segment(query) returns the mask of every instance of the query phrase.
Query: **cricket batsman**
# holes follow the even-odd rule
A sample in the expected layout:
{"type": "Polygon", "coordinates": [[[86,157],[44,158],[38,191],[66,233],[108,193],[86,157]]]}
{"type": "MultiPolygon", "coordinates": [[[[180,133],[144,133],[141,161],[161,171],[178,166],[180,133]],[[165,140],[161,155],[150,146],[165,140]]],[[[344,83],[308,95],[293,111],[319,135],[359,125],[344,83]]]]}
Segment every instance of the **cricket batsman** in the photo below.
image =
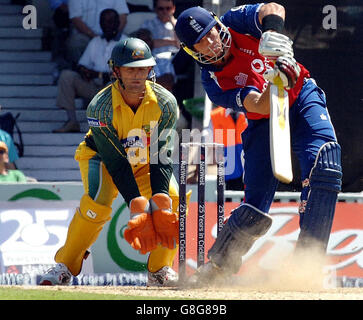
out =
{"type": "Polygon", "coordinates": [[[272,172],[269,148],[269,114],[270,110],[269,93],[270,84],[275,84],[276,78],[281,78],[288,93],[290,106],[290,125],[292,148],[299,160],[302,186],[299,223],[301,230],[297,241],[296,250],[313,248],[325,254],[331,230],[338,193],[341,189],[342,172],[341,163],[341,149],[328,113],[325,94],[316,84],[305,67],[295,60],[291,40],[283,34],[285,11],[283,6],[273,2],[238,6],[231,9],[219,18],[215,14],[200,7],[193,7],[184,11],[179,15],[175,29],[184,50],[194,58],[200,66],[203,86],[212,102],[218,105],[247,113],[248,127],[242,134],[244,145],[244,167],[245,199],[232,213],[208,253],[209,262],[198,269],[193,280],[202,284],[213,277],[226,276],[238,272],[242,262],[241,257],[247,253],[257,239],[269,230],[272,220],[268,214],[278,183],[272,172]]]}
{"type": "Polygon", "coordinates": [[[173,136],[177,118],[177,103],[175,97],[161,86],[147,79],[156,63],[150,49],[144,41],[136,38],[128,38],[119,42],[113,49],[109,63],[115,81],[95,95],[86,110],[90,129],[76,151],[75,158],[79,164],[85,192],[69,226],[65,243],[57,252],[55,256],[56,266],[43,275],[39,285],[68,285],[72,277],[80,273],[83,261],[89,249],[96,240],[106,222],[110,220],[112,211],[111,206],[119,192],[129,206],[130,216],[124,236],[128,243],[142,254],[150,253],[148,259],[148,286],[174,286],[178,278],[177,273],[171,268],[177,251],[178,235],[178,188],[172,173],[171,159],[173,136]]]}

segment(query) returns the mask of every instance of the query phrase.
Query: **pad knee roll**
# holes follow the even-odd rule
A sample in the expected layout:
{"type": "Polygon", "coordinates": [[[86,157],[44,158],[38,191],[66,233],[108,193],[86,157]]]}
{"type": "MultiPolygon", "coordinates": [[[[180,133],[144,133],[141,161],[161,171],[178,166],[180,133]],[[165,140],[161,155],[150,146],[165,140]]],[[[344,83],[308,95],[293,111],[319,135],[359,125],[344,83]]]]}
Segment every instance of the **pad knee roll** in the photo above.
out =
{"type": "Polygon", "coordinates": [[[229,219],[220,232],[214,244],[208,253],[208,258],[219,267],[234,273],[238,272],[241,265],[241,257],[248,252],[256,240],[267,232],[272,223],[271,217],[249,204],[242,204],[233,211],[229,219]]]}
{"type": "Polygon", "coordinates": [[[341,148],[339,144],[335,142],[328,142],[321,147],[318,153],[314,166],[311,171],[309,180],[311,189],[317,188],[322,189],[333,192],[337,192],[341,191],[342,178],[341,155],[341,148]]]}
{"type": "Polygon", "coordinates": [[[76,211],[70,224],[68,230],[66,241],[63,247],[58,250],[55,257],[55,261],[58,263],[64,263],[73,275],[78,275],[81,270],[83,261],[86,251],[96,240],[105,223],[110,219],[112,208],[97,203],[87,195],[84,195],[80,202],[80,207],[76,209],[76,211]]]}

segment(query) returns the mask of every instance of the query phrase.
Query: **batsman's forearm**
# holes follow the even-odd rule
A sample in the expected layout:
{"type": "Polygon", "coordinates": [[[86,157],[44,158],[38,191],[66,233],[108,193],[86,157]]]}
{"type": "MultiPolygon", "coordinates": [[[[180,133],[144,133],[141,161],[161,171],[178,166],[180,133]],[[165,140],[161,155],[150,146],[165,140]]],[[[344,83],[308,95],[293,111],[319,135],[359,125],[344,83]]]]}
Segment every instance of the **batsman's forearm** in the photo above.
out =
{"type": "Polygon", "coordinates": [[[266,16],[271,14],[280,16],[284,21],[285,19],[285,9],[282,5],[272,2],[270,3],[264,4],[261,8],[259,12],[259,21],[262,25],[262,19],[266,16]]]}
{"type": "Polygon", "coordinates": [[[255,91],[251,91],[246,97],[244,101],[244,105],[247,111],[264,115],[268,115],[270,112],[270,101],[269,97],[270,93],[270,84],[268,84],[268,86],[264,92],[262,94],[255,91]]]}

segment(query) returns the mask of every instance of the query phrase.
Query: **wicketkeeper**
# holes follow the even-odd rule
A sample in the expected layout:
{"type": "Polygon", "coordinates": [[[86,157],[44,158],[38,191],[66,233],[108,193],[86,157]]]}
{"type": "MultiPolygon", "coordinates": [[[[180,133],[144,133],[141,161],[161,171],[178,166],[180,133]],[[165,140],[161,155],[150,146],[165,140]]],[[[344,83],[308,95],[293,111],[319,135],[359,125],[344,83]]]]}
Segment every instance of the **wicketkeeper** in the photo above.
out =
{"type": "Polygon", "coordinates": [[[105,223],[110,220],[112,211],[111,206],[119,192],[129,206],[130,218],[123,236],[131,246],[142,254],[150,253],[148,260],[148,285],[168,286],[175,285],[178,278],[176,272],[171,268],[177,251],[178,235],[178,187],[172,173],[171,156],[173,148],[173,137],[177,116],[177,102],[172,94],[154,81],[146,80],[156,63],[146,42],[136,38],[129,38],[119,42],[113,49],[109,62],[115,81],[97,94],[86,109],[90,129],[76,151],[75,158],[79,164],[85,192],[69,226],[66,242],[57,252],[55,256],[56,266],[48,271],[41,279],[40,285],[50,285],[69,284],[72,276],[79,275],[87,251],[96,240],[105,223]]]}
{"type": "Polygon", "coordinates": [[[300,163],[302,186],[300,212],[300,233],[297,243],[297,249],[316,247],[318,251],[325,253],[331,229],[338,192],[341,190],[342,171],[341,166],[341,151],[327,110],[325,94],[310,76],[309,71],[301,64],[295,61],[291,40],[283,34],[285,15],[284,7],[275,3],[253,5],[243,5],[231,9],[219,19],[216,15],[200,7],[193,7],[184,11],[179,15],[175,29],[184,50],[194,57],[200,67],[203,86],[212,102],[218,105],[245,112],[248,119],[248,127],[242,134],[244,145],[244,167],[245,199],[233,212],[208,253],[209,262],[200,268],[194,278],[202,283],[218,275],[237,273],[241,265],[241,257],[247,253],[257,239],[266,233],[271,226],[272,220],[268,214],[278,183],[272,172],[269,148],[269,86],[278,77],[282,79],[284,88],[288,91],[290,106],[290,124],[292,147],[300,163]]]}

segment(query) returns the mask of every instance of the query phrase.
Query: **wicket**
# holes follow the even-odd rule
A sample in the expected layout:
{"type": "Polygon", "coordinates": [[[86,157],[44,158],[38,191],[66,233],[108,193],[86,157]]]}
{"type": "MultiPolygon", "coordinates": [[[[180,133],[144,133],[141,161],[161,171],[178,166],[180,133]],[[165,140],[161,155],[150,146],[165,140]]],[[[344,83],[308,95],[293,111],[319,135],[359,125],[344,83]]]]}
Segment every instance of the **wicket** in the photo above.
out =
{"type": "Polygon", "coordinates": [[[197,192],[198,204],[197,235],[197,268],[204,264],[205,248],[205,190],[206,168],[206,147],[215,147],[217,170],[217,233],[222,229],[224,221],[224,148],[223,144],[211,143],[196,143],[191,142],[187,143],[180,143],[179,152],[179,278],[182,282],[186,277],[186,214],[187,208],[186,195],[186,191],[188,171],[189,148],[196,145],[199,149],[199,164],[197,165],[198,171],[198,187],[197,192]]]}

